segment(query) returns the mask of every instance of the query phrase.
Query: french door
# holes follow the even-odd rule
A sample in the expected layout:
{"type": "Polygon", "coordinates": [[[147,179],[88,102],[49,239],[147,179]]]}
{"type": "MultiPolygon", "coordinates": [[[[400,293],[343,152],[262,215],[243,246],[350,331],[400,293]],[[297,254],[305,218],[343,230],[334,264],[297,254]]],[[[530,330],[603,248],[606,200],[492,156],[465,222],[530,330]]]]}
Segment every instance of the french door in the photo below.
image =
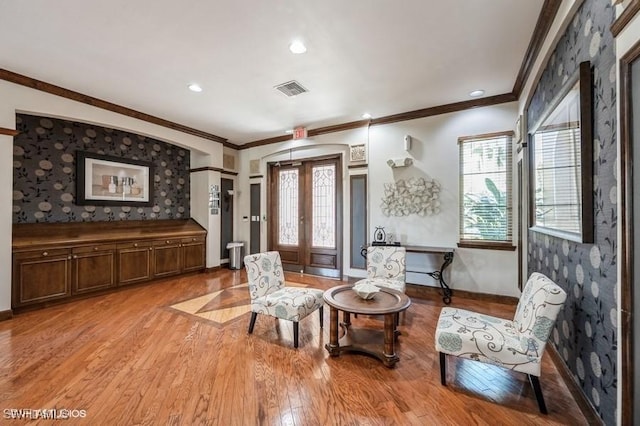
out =
{"type": "Polygon", "coordinates": [[[338,278],[341,274],[342,226],[342,210],[341,163],[338,157],[282,163],[269,164],[269,192],[267,200],[270,212],[269,231],[269,249],[279,251],[282,259],[283,267],[286,270],[338,278]]]}

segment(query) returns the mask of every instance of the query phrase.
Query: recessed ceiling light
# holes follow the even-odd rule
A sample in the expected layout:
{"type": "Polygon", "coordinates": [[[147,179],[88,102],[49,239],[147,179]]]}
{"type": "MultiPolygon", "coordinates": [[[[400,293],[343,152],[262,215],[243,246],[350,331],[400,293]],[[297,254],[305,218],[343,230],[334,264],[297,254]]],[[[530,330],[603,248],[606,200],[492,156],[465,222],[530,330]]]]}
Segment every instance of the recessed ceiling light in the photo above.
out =
{"type": "Polygon", "coordinates": [[[371,119],[372,117],[373,116],[369,113],[364,113],[363,115],[362,113],[362,118],[365,119],[371,119]]]}
{"type": "Polygon", "coordinates": [[[484,95],[485,91],[481,89],[479,90],[475,90],[469,93],[469,96],[472,97],[479,97],[483,95],[484,95]]]}
{"type": "Polygon", "coordinates": [[[195,83],[193,83],[188,86],[188,87],[191,91],[196,92],[202,92],[203,90],[201,86],[195,83]]]}
{"type": "Polygon", "coordinates": [[[284,133],[289,134],[293,134],[293,130],[292,129],[288,129],[284,131],[286,132],[284,133]]]}
{"type": "Polygon", "coordinates": [[[307,50],[306,46],[299,40],[294,40],[289,46],[290,51],[295,54],[301,54],[306,52],[307,50]]]}

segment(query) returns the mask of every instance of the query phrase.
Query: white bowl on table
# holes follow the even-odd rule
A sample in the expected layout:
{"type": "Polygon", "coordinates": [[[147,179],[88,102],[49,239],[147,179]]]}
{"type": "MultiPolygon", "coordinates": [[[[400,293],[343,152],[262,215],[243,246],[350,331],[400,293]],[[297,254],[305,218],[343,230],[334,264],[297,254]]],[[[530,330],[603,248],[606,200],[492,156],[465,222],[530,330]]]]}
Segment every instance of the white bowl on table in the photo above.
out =
{"type": "Polygon", "coordinates": [[[366,300],[373,298],[380,290],[380,288],[368,282],[358,283],[358,284],[354,285],[353,290],[358,296],[366,300]]]}

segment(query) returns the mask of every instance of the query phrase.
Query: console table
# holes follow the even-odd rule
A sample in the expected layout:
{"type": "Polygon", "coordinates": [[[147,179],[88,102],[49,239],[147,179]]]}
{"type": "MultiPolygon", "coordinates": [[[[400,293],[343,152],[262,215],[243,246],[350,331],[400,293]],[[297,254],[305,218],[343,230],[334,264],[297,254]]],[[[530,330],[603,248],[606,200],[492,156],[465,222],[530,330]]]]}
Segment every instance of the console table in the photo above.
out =
{"type": "MultiPolygon", "coordinates": [[[[415,271],[406,271],[411,273],[425,274],[430,276],[434,279],[438,281],[443,293],[443,302],[446,304],[450,304],[453,293],[452,291],[444,279],[444,271],[453,261],[455,248],[450,247],[426,246],[406,245],[408,246],[403,246],[407,252],[443,255],[443,262],[439,270],[429,272],[415,271]]],[[[366,258],[367,247],[363,247],[361,251],[361,255],[366,258]]],[[[389,244],[389,246],[398,246],[393,244],[389,244]]],[[[378,245],[385,245],[383,244],[375,244],[378,245]]]]}

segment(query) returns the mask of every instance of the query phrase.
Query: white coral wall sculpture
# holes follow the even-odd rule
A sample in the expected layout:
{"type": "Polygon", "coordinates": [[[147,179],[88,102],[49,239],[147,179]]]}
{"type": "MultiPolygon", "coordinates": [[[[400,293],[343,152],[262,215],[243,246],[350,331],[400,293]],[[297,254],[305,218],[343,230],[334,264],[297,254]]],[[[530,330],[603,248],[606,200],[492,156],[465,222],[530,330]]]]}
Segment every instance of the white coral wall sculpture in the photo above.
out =
{"type": "Polygon", "coordinates": [[[402,179],[398,180],[394,183],[388,183],[384,184],[384,194],[381,205],[382,213],[386,216],[407,216],[413,214],[420,216],[428,216],[440,213],[440,204],[439,197],[441,188],[439,183],[435,180],[414,177],[407,180],[402,179]]]}

